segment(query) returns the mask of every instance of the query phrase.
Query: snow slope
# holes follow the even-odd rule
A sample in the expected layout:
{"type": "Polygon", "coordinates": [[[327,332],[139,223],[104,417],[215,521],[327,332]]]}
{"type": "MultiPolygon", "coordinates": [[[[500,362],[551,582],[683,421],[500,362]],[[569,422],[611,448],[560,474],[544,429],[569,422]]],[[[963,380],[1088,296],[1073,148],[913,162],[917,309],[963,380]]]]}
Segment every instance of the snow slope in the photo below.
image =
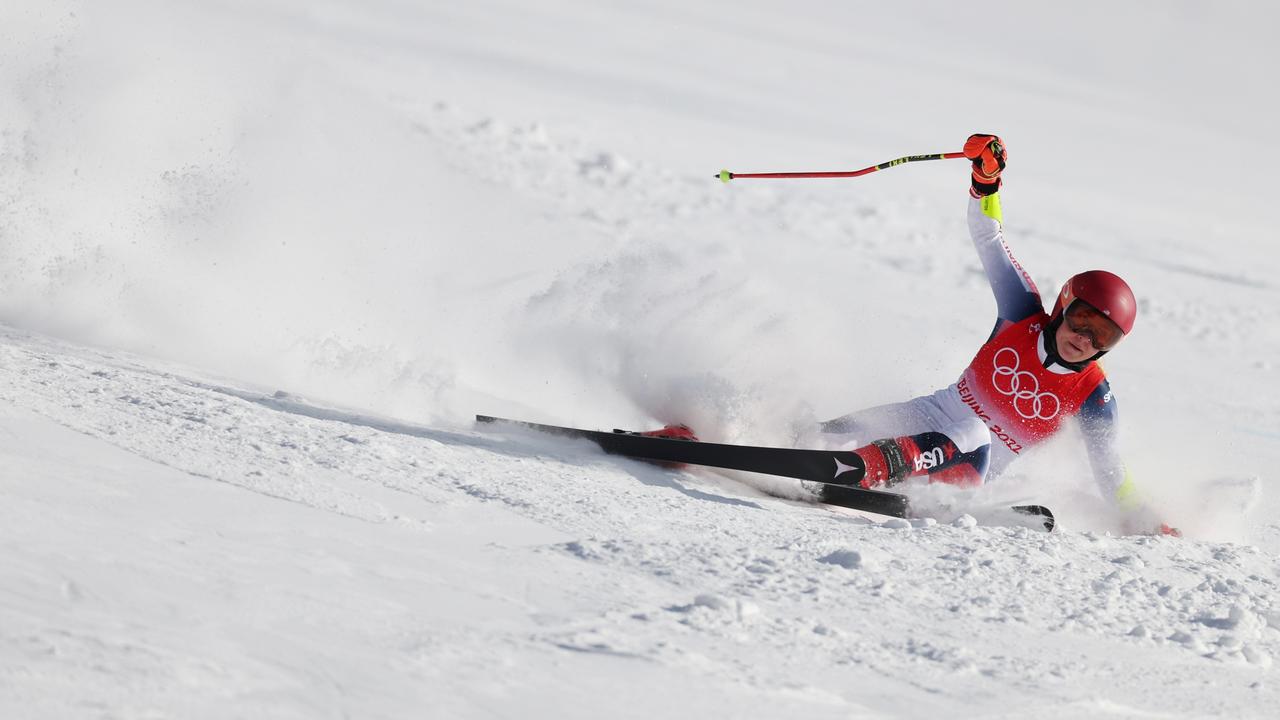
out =
{"type": "Polygon", "coordinates": [[[867,519],[759,496],[740,484],[601,457],[589,447],[530,435],[504,437],[443,431],[319,408],[304,401],[199,381],[124,357],[5,331],[3,396],[5,569],[2,707],[8,716],[359,717],[618,716],[933,716],[948,710],[986,716],[1083,716],[1256,714],[1277,698],[1268,673],[1280,648],[1276,554],[1245,545],[979,526],[968,515],[951,524],[867,519]]]}
{"type": "Polygon", "coordinates": [[[1265,716],[1277,641],[1276,570],[1280,539],[1268,470],[1280,460],[1278,270],[1273,203],[1275,98],[1262,90],[1278,59],[1265,33],[1276,13],[1244,3],[1078,4],[1067,13],[1002,1],[973,9],[934,1],[893,4],[602,2],[207,2],[26,0],[0,7],[0,472],[6,563],[0,577],[0,709],[6,717],[124,716],[693,715],[923,716],[954,708],[970,715],[1022,716],[1033,699],[1051,716],[1265,716]],[[1053,537],[968,519],[904,526],[777,501],[734,479],[606,460],[590,449],[530,436],[475,434],[475,411],[605,428],[684,420],[712,439],[787,444],[812,420],[929,391],[952,380],[990,328],[992,303],[965,235],[963,163],[912,165],[854,181],[720,185],[714,171],[852,168],[909,153],[954,150],[972,130],[1000,131],[1012,148],[1004,202],[1010,243],[1043,289],[1099,264],[1130,278],[1143,302],[1139,330],[1107,361],[1126,430],[1126,456],[1149,497],[1188,539],[1121,538],[1081,472],[1078,443],[1067,437],[972,502],[1030,498],[1055,506],[1066,532],[1053,537]]]}

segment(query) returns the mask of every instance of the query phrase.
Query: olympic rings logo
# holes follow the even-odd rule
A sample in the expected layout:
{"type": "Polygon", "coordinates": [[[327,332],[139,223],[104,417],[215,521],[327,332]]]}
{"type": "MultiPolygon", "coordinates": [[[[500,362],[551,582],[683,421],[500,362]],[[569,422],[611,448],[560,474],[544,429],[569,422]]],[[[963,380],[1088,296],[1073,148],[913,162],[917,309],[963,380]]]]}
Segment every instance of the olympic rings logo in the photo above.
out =
{"type": "Polygon", "coordinates": [[[1002,394],[1013,398],[1013,408],[1023,418],[1029,420],[1037,419],[1044,421],[1051,420],[1059,414],[1061,407],[1060,399],[1050,391],[1041,393],[1038,379],[1030,372],[1019,369],[1020,359],[1018,353],[1011,348],[1006,347],[996,352],[993,359],[994,367],[992,378],[992,386],[1002,394]]]}

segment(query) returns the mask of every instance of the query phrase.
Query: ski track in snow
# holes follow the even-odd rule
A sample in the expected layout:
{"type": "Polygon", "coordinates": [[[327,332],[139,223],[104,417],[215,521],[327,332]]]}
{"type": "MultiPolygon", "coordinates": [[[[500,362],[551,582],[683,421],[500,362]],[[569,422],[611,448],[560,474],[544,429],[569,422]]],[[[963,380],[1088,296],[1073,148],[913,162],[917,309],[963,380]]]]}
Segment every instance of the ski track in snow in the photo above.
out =
{"type": "MultiPolygon", "coordinates": [[[[1220,714],[1274,701],[1274,689],[1261,680],[1280,650],[1277,556],[1253,546],[1068,532],[1050,535],[1018,528],[883,521],[766,498],[730,481],[603,457],[588,446],[525,434],[495,435],[433,429],[316,407],[296,398],[201,381],[108,353],[90,351],[14,331],[2,332],[0,398],[156,463],[326,513],[414,531],[430,544],[429,507],[490,503],[573,539],[508,549],[514,564],[549,553],[584,565],[574,587],[594,600],[594,612],[557,618],[457,648],[418,649],[402,660],[467,677],[495,647],[526,655],[531,647],[641,661],[724,684],[795,693],[816,707],[841,708],[842,688],[853,686],[863,701],[884,702],[888,695],[862,690],[868,682],[914,686],[930,696],[987,713],[1035,702],[1038,715],[1111,714],[1107,702],[1172,715],[1220,714]]],[[[81,648],[76,653],[129,657],[128,648],[81,648]]]]}

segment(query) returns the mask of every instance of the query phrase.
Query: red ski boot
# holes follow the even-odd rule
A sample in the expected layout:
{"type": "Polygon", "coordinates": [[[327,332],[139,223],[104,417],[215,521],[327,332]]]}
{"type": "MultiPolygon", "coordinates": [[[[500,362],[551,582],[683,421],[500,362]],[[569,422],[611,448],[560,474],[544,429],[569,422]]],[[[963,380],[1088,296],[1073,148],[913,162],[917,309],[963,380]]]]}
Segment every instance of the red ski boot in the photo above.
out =
{"type": "Polygon", "coordinates": [[[686,425],[682,424],[666,425],[661,429],[636,433],[642,436],[691,441],[698,442],[699,440],[692,430],[686,425]]]}
{"type": "MultiPolygon", "coordinates": [[[[681,424],[672,424],[657,430],[639,432],[635,433],[641,436],[695,442],[700,441],[688,425],[681,424]]],[[[673,462],[651,461],[663,467],[674,470],[681,470],[687,467],[687,463],[673,462]]]]}

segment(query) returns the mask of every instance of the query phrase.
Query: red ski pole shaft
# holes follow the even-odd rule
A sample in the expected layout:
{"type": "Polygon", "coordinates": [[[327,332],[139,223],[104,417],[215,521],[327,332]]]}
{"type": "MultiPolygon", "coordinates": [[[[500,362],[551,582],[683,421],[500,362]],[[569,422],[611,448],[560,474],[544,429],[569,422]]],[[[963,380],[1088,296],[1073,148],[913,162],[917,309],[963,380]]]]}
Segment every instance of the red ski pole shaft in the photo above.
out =
{"type": "Polygon", "coordinates": [[[741,178],[783,178],[787,179],[808,178],[846,178],[857,177],[906,163],[923,161],[960,158],[964,157],[964,152],[949,152],[908,156],[888,161],[855,171],[809,172],[751,173],[734,173],[727,170],[723,170],[715,176],[727,184],[731,179],[741,178]]]}

